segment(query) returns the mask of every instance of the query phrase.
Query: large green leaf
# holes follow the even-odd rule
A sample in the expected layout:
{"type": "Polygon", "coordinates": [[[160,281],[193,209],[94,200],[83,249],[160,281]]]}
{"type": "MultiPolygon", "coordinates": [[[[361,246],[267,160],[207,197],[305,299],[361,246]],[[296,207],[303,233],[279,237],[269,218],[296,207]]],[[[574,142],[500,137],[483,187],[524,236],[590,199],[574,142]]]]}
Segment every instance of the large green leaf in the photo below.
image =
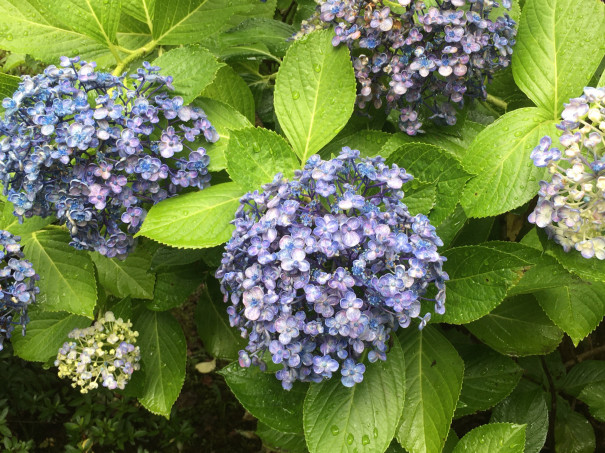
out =
{"type": "Polygon", "coordinates": [[[122,4],[122,10],[133,17],[146,24],[150,32],[153,30],[153,17],[155,6],[155,0],[121,0],[122,4]]]}
{"type": "MultiPolygon", "coordinates": [[[[102,67],[115,60],[106,46],[80,32],[75,31],[53,19],[48,8],[52,8],[51,4],[37,0],[0,0],[0,48],[11,52],[27,54],[43,61],[57,63],[60,56],[66,55],[70,56],[79,55],[88,60],[96,61],[102,67]]],[[[71,22],[68,16],[65,21],[71,22]]]]}
{"type": "Polygon", "coordinates": [[[369,157],[379,155],[383,147],[392,135],[378,130],[357,130],[353,133],[343,135],[345,131],[343,130],[338,137],[334,138],[331,142],[321,149],[320,154],[324,159],[330,159],[333,155],[338,157],[343,147],[347,146],[353,149],[359,150],[362,157],[369,157]]]}
{"type": "Polygon", "coordinates": [[[14,93],[17,89],[21,79],[18,77],[6,74],[0,73],[0,98],[12,97],[14,93]]]}
{"type": "MultiPolygon", "coordinates": [[[[444,315],[438,315],[436,320],[456,324],[464,324],[478,319],[487,314],[500,304],[505,297],[507,290],[520,280],[524,269],[530,267],[531,263],[507,250],[499,250],[500,243],[487,243],[483,245],[467,246],[450,249],[443,253],[448,258],[443,267],[448,273],[451,280],[447,283],[446,294],[446,311],[444,315]]],[[[525,248],[517,244],[519,249],[525,248]]]]}
{"type": "Polygon", "coordinates": [[[275,92],[275,113],[286,136],[303,163],[312,155],[316,153],[334,137],[344,127],[352,113],[356,96],[356,82],[348,50],[345,46],[333,47],[331,41],[333,33],[327,30],[310,34],[306,38],[296,42],[290,47],[277,74],[275,92]]]}
{"type": "Polygon", "coordinates": [[[579,252],[573,249],[566,253],[561,246],[551,241],[547,241],[546,252],[555,257],[556,259],[564,268],[583,279],[591,281],[605,282],[605,260],[600,260],[595,258],[587,259],[582,256],[579,252]]]}
{"type": "Polygon", "coordinates": [[[578,396],[583,389],[589,384],[605,382],[605,361],[597,360],[586,360],[572,367],[566,376],[562,384],[563,390],[567,393],[574,396],[578,396]]]}
{"type": "Polygon", "coordinates": [[[549,112],[551,118],[557,119],[563,106],[569,99],[581,95],[583,87],[588,83],[598,66],[605,51],[605,33],[600,32],[605,28],[605,4],[596,0],[527,0],[522,13],[515,49],[512,59],[512,68],[516,83],[537,105],[549,112]]]}
{"type": "MultiPolygon", "coordinates": [[[[594,430],[589,421],[581,414],[570,409],[567,404],[562,405],[558,403],[557,408],[554,437],[555,439],[555,449],[556,453],[592,453],[596,452],[596,442],[594,430]]],[[[565,401],[559,398],[557,402],[565,401]]]]}
{"type": "Polygon", "coordinates": [[[471,333],[495,350],[503,354],[514,356],[522,356],[540,354],[546,354],[554,350],[561,341],[563,333],[545,314],[533,295],[527,294],[509,298],[487,315],[478,320],[466,325],[471,333]]]}
{"type": "Polygon", "coordinates": [[[397,439],[404,448],[411,453],[423,453],[440,452],[447,437],[451,422],[461,389],[465,364],[449,341],[433,327],[428,326],[421,331],[411,328],[401,330],[398,336],[403,349],[406,365],[406,386],[404,407],[397,439]]]}
{"type": "Polygon", "coordinates": [[[156,312],[141,308],[135,315],[133,326],[139,333],[138,342],[141,352],[141,362],[144,379],[139,400],[143,406],[153,413],[169,417],[171,409],[179,395],[185,378],[186,355],[187,349],[185,337],[178,321],[169,312],[156,312]]]}
{"type": "Polygon", "coordinates": [[[546,289],[534,293],[543,310],[554,323],[570,336],[575,346],[584,338],[597,327],[605,315],[605,283],[596,283],[589,284],[580,282],[575,284],[568,285],[557,288],[546,289]]]}
{"type": "Polygon", "coordinates": [[[224,102],[237,110],[241,113],[253,124],[255,120],[255,106],[253,94],[244,80],[229,66],[225,65],[219,69],[212,83],[203,90],[202,96],[224,102]]]}
{"type": "Polygon", "coordinates": [[[261,438],[263,445],[267,447],[272,451],[294,453],[307,453],[308,451],[306,447],[305,439],[302,434],[286,433],[276,430],[266,425],[259,421],[257,424],[256,435],[261,438]]]}
{"type": "Polygon", "coordinates": [[[230,47],[247,46],[251,44],[261,44],[273,55],[279,57],[283,57],[291,42],[290,38],[297,30],[289,24],[273,19],[256,17],[249,19],[235,27],[221,34],[218,38],[219,47],[222,49],[230,47]]]}
{"type": "Polygon", "coordinates": [[[97,291],[93,264],[87,253],[76,250],[69,245],[70,237],[67,231],[57,227],[51,228],[33,232],[23,238],[24,249],[27,259],[31,261],[35,270],[41,276],[38,285],[40,289],[40,294],[37,299],[41,308],[47,311],[63,311],[74,314],[86,316],[92,320],[97,299],[97,291]]]}
{"type": "Polygon", "coordinates": [[[249,120],[243,115],[229,105],[215,99],[203,98],[199,98],[192,104],[202,108],[219,135],[219,140],[215,143],[211,144],[204,142],[199,144],[206,149],[210,161],[208,169],[211,171],[219,171],[226,168],[226,160],[225,153],[229,143],[230,131],[252,126],[249,120]]]}
{"type": "Polygon", "coordinates": [[[241,337],[237,328],[230,326],[228,316],[226,311],[228,306],[223,300],[223,296],[220,290],[217,280],[213,278],[208,278],[206,284],[202,290],[200,298],[197,303],[195,313],[195,320],[197,331],[204,345],[206,351],[215,357],[234,360],[238,358],[238,352],[245,347],[246,341],[241,337]]]}
{"type": "Polygon", "coordinates": [[[170,269],[156,274],[156,281],[154,289],[154,296],[152,300],[146,302],[146,307],[152,310],[162,311],[171,309],[179,306],[185,302],[189,297],[201,284],[201,271],[195,266],[175,266],[170,269]]]}
{"type": "Polygon", "coordinates": [[[285,178],[291,178],[295,170],[300,167],[300,161],[285,140],[279,135],[267,129],[251,127],[232,131],[226,155],[227,159],[227,171],[233,180],[243,188],[253,191],[259,189],[262,184],[272,182],[276,173],[282,173],[285,178]]]}
{"type": "Polygon", "coordinates": [[[578,398],[589,406],[590,414],[596,419],[602,422],[605,422],[605,382],[599,382],[597,383],[592,383],[586,386],[581,392],[578,398]]]}
{"type": "Polygon", "coordinates": [[[471,452],[476,453],[523,453],[525,442],[525,425],[518,425],[510,423],[491,423],[489,424],[480,426],[470,431],[461,439],[454,449],[453,453],[471,452]]]}
{"type": "Polygon", "coordinates": [[[10,232],[15,235],[23,236],[24,235],[41,229],[50,224],[56,219],[51,216],[44,218],[37,216],[29,218],[24,218],[22,223],[20,223],[18,218],[13,214],[14,209],[13,204],[7,201],[3,204],[0,216],[0,226],[1,228],[10,232]]]}
{"type": "Polygon", "coordinates": [[[291,390],[287,391],[283,389],[280,381],[275,377],[274,373],[263,372],[256,366],[245,368],[240,367],[238,363],[233,363],[220,371],[231,390],[239,401],[248,411],[262,422],[274,429],[288,433],[301,433],[303,428],[303,402],[308,388],[308,384],[296,382],[291,390]]]}
{"type": "Polygon", "coordinates": [[[228,28],[232,25],[231,19],[238,23],[247,16],[256,15],[264,11],[271,12],[271,8],[275,9],[275,2],[262,3],[255,0],[239,0],[226,5],[224,0],[174,0],[169,2],[158,0],[154,3],[153,22],[153,37],[156,42],[165,45],[178,45],[194,43],[228,28]]]}
{"type": "Polygon", "coordinates": [[[151,208],[138,234],[145,236],[161,243],[175,247],[192,248],[202,248],[211,247],[226,242],[231,236],[233,227],[230,223],[239,204],[239,199],[246,192],[235,183],[231,182],[215,185],[200,191],[189,193],[165,200],[151,208]]]}
{"type": "Polygon", "coordinates": [[[223,66],[209,51],[198,46],[189,46],[185,47],[179,47],[164,53],[159,57],[153,61],[153,65],[160,66],[162,75],[168,75],[174,78],[173,85],[175,89],[174,94],[179,95],[183,98],[184,104],[188,104],[200,95],[205,88],[212,83],[218,70],[223,66]]]}
{"type": "Polygon", "coordinates": [[[72,30],[88,36],[109,47],[117,43],[116,36],[119,23],[121,8],[121,0],[64,0],[57,2],[53,2],[52,7],[48,9],[57,20],[63,22],[72,30]]]}
{"type": "Polygon", "coordinates": [[[469,176],[463,169],[459,161],[445,150],[437,146],[419,143],[412,143],[401,146],[401,148],[390,154],[387,163],[395,163],[404,168],[418,180],[436,184],[436,204],[430,215],[431,220],[434,225],[438,225],[449,215],[453,213],[459,200],[461,192],[469,176]]]}
{"type": "Polygon", "coordinates": [[[493,409],[490,423],[506,422],[526,425],[525,453],[539,453],[544,445],[547,436],[549,425],[549,416],[548,407],[541,391],[522,391],[515,390],[511,395],[493,409]]]}
{"type": "Polygon", "coordinates": [[[457,417],[488,409],[499,402],[511,393],[521,378],[522,370],[514,361],[493,351],[484,345],[468,345],[463,347],[458,347],[458,351],[461,355],[465,363],[463,384],[455,415],[457,417]]]}
{"type": "Polygon", "coordinates": [[[580,283],[580,280],[562,267],[553,256],[543,254],[531,260],[534,266],[527,270],[519,282],[512,288],[508,291],[507,296],[511,296],[519,294],[530,293],[545,289],[552,289],[568,285],[574,285],[580,283]]]}
{"type": "Polygon", "coordinates": [[[493,216],[508,211],[525,203],[537,194],[539,182],[546,174],[546,170],[535,166],[529,156],[532,150],[543,136],[557,137],[557,132],[554,126],[554,121],[549,113],[537,108],[523,108],[505,114],[478,134],[462,161],[464,168],[475,175],[467,184],[461,199],[461,204],[469,217],[482,217],[493,216]]]}
{"type": "Polygon", "coordinates": [[[122,260],[115,258],[110,259],[97,253],[92,253],[91,255],[97,269],[99,281],[104,288],[116,297],[131,297],[141,299],[152,299],[155,282],[155,275],[149,272],[151,261],[151,254],[139,246],[134,252],[130,254],[126,260],[122,260]]]}
{"type": "Polygon", "coordinates": [[[88,318],[63,312],[45,312],[38,308],[32,307],[28,313],[30,320],[27,326],[26,336],[21,336],[20,330],[16,329],[12,334],[11,341],[16,355],[26,360],[32,361],[45,362],[57,355],[58,350],[68,338],[67,334],[76,328],[83,328],[88,326],[92,323],[88,318]]]}
{"type": "Polygon", "coordinates": [[[385,451],[393,438],[403,409],[406,388],[405,383],[406,367],[402,350],[399,344],[395,341],[385,361],[368,365],[362,382],[351,388],[344,387],[337,376],[318,384],[312,384],[305,399],[303,415],[306,441],[311,453],[327,453],[354,452],[379,453],[385,451]]]}

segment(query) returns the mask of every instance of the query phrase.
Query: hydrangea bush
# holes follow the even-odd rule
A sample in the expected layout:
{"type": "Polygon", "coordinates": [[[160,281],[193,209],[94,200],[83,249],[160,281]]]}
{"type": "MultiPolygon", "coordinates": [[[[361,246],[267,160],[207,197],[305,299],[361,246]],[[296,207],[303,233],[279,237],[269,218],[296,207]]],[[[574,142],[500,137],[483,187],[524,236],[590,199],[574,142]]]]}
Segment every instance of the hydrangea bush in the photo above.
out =
{"type": "MultiPolygon", "coordinates": [[[[28,2],[0,1],[1,94],[0,137],[0,292],[0,336],[7,354],[40,363],[84,392],[110,392],[135,398],[147,411],[167,418],[195,400],[197,411],[208,413],[217,408],[180,391],[204,382],[224,380],[237,400],[259,423],[236,444],[249,442],[252,450],[322,453],[347,452],[588,452],[605,450],[603,403],[605,367],[605,200],[605,74],[605,4],[597,0],[240,0],[146,1],[28,2]],[[198,365],[192,350],[201,346],[209,361],[198,365]],[[185,372],[195,368],[213,373],[203,379],[185,372]]],[[[81,449],[95,449],[92,439],[82,439],[81,449]]],[[[10,412],[9,425],[24,417],[10,412]]]]}

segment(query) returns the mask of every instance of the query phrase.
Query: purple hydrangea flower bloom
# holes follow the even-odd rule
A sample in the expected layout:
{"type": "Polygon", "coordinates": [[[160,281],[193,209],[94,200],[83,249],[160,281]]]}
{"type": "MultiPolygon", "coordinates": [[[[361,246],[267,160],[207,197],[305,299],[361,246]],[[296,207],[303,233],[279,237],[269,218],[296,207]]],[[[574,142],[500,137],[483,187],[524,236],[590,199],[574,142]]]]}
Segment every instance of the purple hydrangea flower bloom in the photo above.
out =
{"type": "Polygon", "coordinates": [[[4,338],[10,338],[16,325],[21,325],[22,336],[26,331],[26,326],[29,320],[27,313],[29,306],[34,303],[39,290],[36,284],[39,277],[33,268],[32,263],[24,259],[24,254],[21,250],[20,237],[16,236],[5,230],[0,230],[0,262],[2,266],[0,272],[0,351],[3,347],[4,338]]]}
{"type": "MultiPolygon", "coordinates": [[[[301,30],[294,38],[300,37],[314,30],[334,26],[335,36],[332,41],[334,46],[345,44],[350,48],[359,89],[357,100],[357,107],[364,110],[370,106],[399,111],[399,128],[411,136],[420,133],[423,119],[427,118],[441,124],[452,125],[456,123],[456,107],[463,108],[465,97],[485,99],[487,95],[485,85],[495,72],[509,65],[516,36],[515,23],[507,14],[494,18],[494,7],[511,8],[511,1],[449,0],[427,3],[420,0],[398,0],[400,8],[383,7],[382,3],[368,0],[318,0],[315,14],[301,24],[301,30]]],[[[572,103],[564,115],[572,121],[586,113],[586,106],[572,103]]]]}
{"type": "Polygon", "coordinates": [[[325,161],[314,155],[290,182],[277,175],[272,183],[263,186],[264,192],[249,193],[242,198],[234,222],[236,228],[225,249],[221,265],[216,274],[224,294],[231,325],[237,326],[248,341],[246,349],[239,354],[241,366],[263,365],[264,353],[268,350],[274,362],[283,366],[275,375],[287,390],[297,381],[319,381],[330,378],[340,366],[343,385],[351,386],[363,379],[364,365],[359,362],[367,351],[369,361],[386,360],[387,343],[392,330],[408,326],[416,318],[422,328],[430,318],[424,313],[429,303],[438,314],[444,312],[446,274],[442,269],[443,258],[436,251],[442,244],[425,215],[412,216],[403,202],[402,185],[413,178],[397,165],[387,166],[381,157],[359,159],[359,151],[346,148],[336,159],[325,161]],[[316,189],[323,185],[333,185],[334,193],[326,196],[316,189]],[[437,288],[435,300],[424,297],[431,284],[437,288]],[[263,310],[270,310],[270,316],[263,316],[263,310]]]}
{"type": "Polygon", "coordinates": [[[572,99],[566,104],[562,116],[563,121],[556,126],[563,132],[559,140],[565,151],[551,147],[552,139],[546,136],[541,139],[539,145],[530,153],[536,167],[547,167],[551,176],[551,181],[541,181],[538,201],[528,220],[546,231],[549,237],[562,246],[566,252],[574,248],[585,258],[605,259],[605,88],[596,88],[586,87],[581,97],[572,99]]]}
{"type": "Polygon", "coordinates": [[[0,180],[10,201],[15,205],[14,213],[18,218],[55,215],[70,231],[73,247],[85,250],[95,250],[106,256],[125,258],[134,246],[133,234],[137,232],[150,206],[189,187],[205,188],[209,185],[208,158],[203,147],[190,148],[190,143],[202,135],[210,142],[217,141],[218,135],[201,109],[183,105],[183,98],[169,96],[172,78],[161,76],[158,68],[145,63],[135,75],[118,77],[95,70],[96,64],[63,57],[59,68],[52,65],[35,77],[25,76],[13,96],[4,100],[5,114],[0,124],[0,180]],[[169,120],[169,126],[160,130],[160,120],[169,120]]]}

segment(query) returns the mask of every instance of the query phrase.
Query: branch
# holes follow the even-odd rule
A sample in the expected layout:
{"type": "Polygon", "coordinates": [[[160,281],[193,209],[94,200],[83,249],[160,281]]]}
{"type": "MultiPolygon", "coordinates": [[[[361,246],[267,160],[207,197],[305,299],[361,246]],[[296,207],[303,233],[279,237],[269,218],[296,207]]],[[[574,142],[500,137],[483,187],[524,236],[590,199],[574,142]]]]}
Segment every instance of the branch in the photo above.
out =
{"type": "Polygon", "coordinates": [[[565,367],[570,367],[578,363],[582,362],[582,361],[600,353],[605,353],[605,345],[600,345],[602,346],[597,347],[585,352],[578,355],[573,359],[565,362],[565,367]]]}

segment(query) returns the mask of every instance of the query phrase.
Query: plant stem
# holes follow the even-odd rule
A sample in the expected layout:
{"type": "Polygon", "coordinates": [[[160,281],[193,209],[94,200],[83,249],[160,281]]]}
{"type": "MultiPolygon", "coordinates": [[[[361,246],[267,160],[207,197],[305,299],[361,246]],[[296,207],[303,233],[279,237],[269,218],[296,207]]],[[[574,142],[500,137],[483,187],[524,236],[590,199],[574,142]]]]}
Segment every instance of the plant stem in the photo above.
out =
{"type": "Polygon", "coordinates": [[[126,57],[120,62],[119,61],[117,65],[112,74],[117,76],[121,75],[122,72],[127,65],[134,60],[139,57],[143,55],[151,52],[158,45],[157,41],[153,40],[145,45],[133,51],[126,57]]]}
{"type": "Polygon", "coordinates": [[[508,105],[505,101],[498,97],[492,95],[488,93],[486,99],[486,101],[491,103],[496,106],[506,111],[508,105]]]}
{"type": "Polygon", "coordinates": [[[600,353],[604,353],[605,351],[605,345],[604,345],[597,347],[585,352],[578,355],[573,359],[566,362],[565,361],[565,366],[568,367],[575,365],[575,364],[583,361],[584,360],[600,353]]]}
{"type": "Polygon", "coordinates": [[[547,440],[549,447],[549,451],[555,452],[555,428],[557,408],[557,394],[553,380],[545,359],[543,355],[540,358],[543,370],[547,378],[549,386],[549,391],[551,398],[551,411],[549,415],[549,430],[547,440]]]}

